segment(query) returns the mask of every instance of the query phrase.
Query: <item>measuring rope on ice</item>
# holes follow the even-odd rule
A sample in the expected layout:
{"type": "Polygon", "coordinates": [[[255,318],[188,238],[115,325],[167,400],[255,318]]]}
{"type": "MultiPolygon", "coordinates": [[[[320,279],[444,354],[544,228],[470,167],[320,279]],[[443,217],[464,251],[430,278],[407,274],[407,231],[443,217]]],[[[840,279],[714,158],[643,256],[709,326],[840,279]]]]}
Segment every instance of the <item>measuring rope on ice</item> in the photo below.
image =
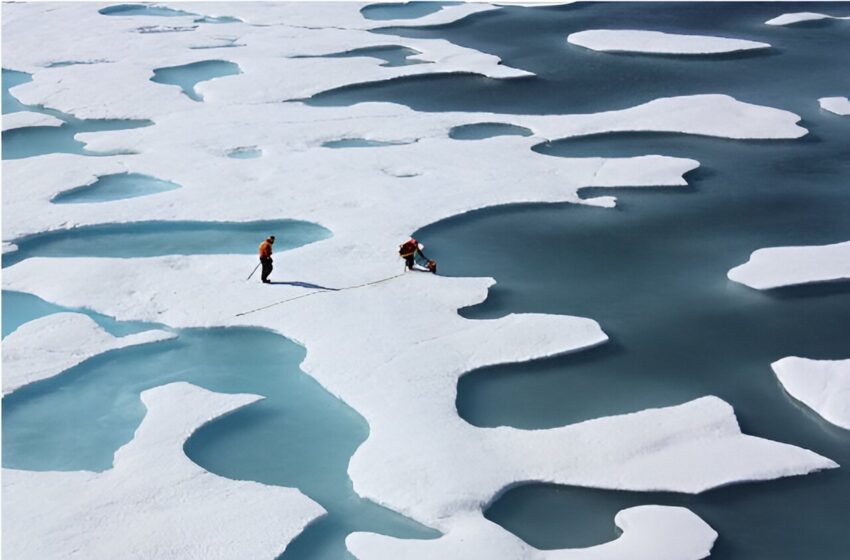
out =
{"type": "MultiPolygon", "coordinates": [[[[321,293],[342,291],[356,289],[378,284],[403,276],[404,272],[390,277],[357,285],[340,288],[322,288],[244,312],[236,314],[235,317],[240,317],[293,301],[321,293]]],[[[405,261],[405,270],[416,270],[415,256],[420,256],[427,261],[426,265],[427,271],[436,274],[437,268],[437,262],[427,258],[422,251],[424,247],[413,238],[409,240],[399,246],[399,254],[405,261]]],[[[276,238],[270,235],[260,246],[259,250],[261,263],[263,267],[262,283],[270,283],[268,276],[271,272],[271,246],[276,238]]],[[[258,264],[246,280],[250,279],[259,266],[258,264]]]]}

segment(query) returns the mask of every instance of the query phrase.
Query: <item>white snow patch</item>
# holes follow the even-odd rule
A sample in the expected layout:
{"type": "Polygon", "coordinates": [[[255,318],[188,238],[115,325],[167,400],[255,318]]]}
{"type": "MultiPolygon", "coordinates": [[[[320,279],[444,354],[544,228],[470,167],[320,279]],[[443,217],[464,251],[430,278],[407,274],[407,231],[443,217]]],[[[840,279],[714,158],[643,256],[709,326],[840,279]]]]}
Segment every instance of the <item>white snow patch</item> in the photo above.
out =
{"type": "Polygon", "coordinates": [[[2,117],[2,130],[6,131],[20,128],[33,127],[57,127],[63,124],[62,120],[54,116],[36,112],[28,111],[19,111],[19,112],[4,114],[2,117]]]}
{"type": "Polygon", "coordinates": [[[802,284],[837,281],[850,279],[850,241],[822,246],[802,246],[766,248],[755,251],[747,262],[730,270],[727,275],[729,279],[760,290],[802,284]]]}
{"type": "Polygon", "coordinates": [[[325,512],[322,508],[297,490],[265,485],[249,481],[234,481],[206,472],[186,457],[182,445],[195,430],[211,420],[261,399],[255,395],[218,394],[186,383],[175,383],[144,391],[141,398],[148,411],[133,440],[115,453],[114,468],[103,472],[39,472],[3,469],[2,481],[4,516],[2,530],[4,555],[17,560],[73,557],[110,560],[117,558],[150,559],[199,558],[209,559],[276,558],[305,525],[325,512]]]}
{"type": "Polygon", "coordinates": [[[175,338],[174,334],[160,330],[150,330],[122,337],[113,337],[88,316],[78,313],[57,313],[27,322],[10,334],[3,340],[3,396],[8,394],[27,384],[50,378],[96,355],[112,350],[175,338]]]}
{"type": "Polygon", "coordinates": [[[797,23],[822,20],[826,19],[843,20],[850,19],[850,16],[835,16],[821,13],[809,12],[797,12],[793,13],[786,13],[771,19],[765,22],[767,25],[780,26],[792,25],[797,23]]]}
{"type": "Polygon", "coordinates": [[[353,533],[346,538],[347,547],[360,560],[431,560],[439,558],[443,560],[587,560],[697,560],[708,556],[717,536],[716,532],[696,515],[683,507],[639,506],[620,511],[614,519],[622,534],[615,540],[589,548],[553,550],[538,550],[483,517],[469,515],[458,520],[450,531],[440,538],[431,540],[400,539],[372,533],[353,533]]]}
{"type": "Polygon", "coordinates": [[[615,30],[597,29],[573,33],[568,36],[567,42],[596,51],[611,52],[627,52],[665,54],[678,54],[697,55],[727,53],[769,48],[771,45],[761,42],[721,37],[675,34],[655,31],[637,30],[615,30]]]}
{"type": "Polygon", "coordinates": [[[845,116],[850,115],[850,100],[846,97],[825,97],[818,100],[821,108],[841,116],[845,116]]]}
{"type": "Polygon", "coordinates": [[[844,429],[850,430],[850,359],[840,360],[816,360],[797,357],[787,357],[770,364],[786,391],[794,398],[808,406],[829,422],[844,429]]]}

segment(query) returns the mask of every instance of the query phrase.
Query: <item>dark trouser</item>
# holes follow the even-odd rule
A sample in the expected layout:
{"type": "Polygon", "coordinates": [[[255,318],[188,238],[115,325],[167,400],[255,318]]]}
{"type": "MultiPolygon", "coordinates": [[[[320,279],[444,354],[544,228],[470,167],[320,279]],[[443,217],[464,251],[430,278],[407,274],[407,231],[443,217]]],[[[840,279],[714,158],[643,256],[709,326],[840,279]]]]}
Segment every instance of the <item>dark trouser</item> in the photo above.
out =
{"type": "Polygon", "coordinates": [[[415,262],[415,258],[414,254],[409,256],[405,256],[404,258],[406,263],[406,267],[411,270],[414,268],[415,262]]]}
{"type": "Polygon", "coordinates": [[[268,278],[271,273],[273,269],[272,258],[261,258],[260,260],[262,267],[262,271],[261,278],[262,282],[269,282],[268,278]]]}

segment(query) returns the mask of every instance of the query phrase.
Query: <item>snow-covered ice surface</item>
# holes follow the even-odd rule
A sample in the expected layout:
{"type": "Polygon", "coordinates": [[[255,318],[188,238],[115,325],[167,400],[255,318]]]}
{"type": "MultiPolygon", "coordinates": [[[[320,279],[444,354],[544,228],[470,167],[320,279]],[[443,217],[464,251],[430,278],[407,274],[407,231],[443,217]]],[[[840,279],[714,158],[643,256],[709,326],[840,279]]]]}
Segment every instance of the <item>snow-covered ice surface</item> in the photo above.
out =
{"type": "Polygon", "coordinates": [[[662,558],[668,560],[702,559],[708,556],[718,534],[696,515],[684,508],[655,506],[639,506],[619,512],[615,518],[616,525],[622,530],[622,535],[613,541],[590,548],[553,550],[538,550],[505,531],[488,520],[472,515],[458,521],[449,533],[441,538],[427,541],[398,539],[377,534],[357,533],[350,535],[347,540],[350,550],[361,560],[392,560],[401,558],[413,560],[430,560],[436,558],[448,560],[489,560],[495,558],[538,560],[593,560],[597,559],[616,560],[653,560],[662,558]]]}
{"type": "Polygon", "coordinates": [[[850,279],[850,241],[822,246],[776,247],[760,249],[752,254],[749,261],[730,270],[727,276],[732,280],[757,289],[768,289],[801,284],[840,281],[850,279]]]}
{"type": "MultiPolygon", "coordinates": [[[[501,64],[497,57],[443,41],[370,33],[378,27],[449,23],[495,7],[484,4],[454,4],[416,20],[368,20],[361,15],[362,4],[180,3],[179,8],[197,14],[239,18],[225,25],[195,23],[196,15],[169,17],[166,25],[153,16],[102,16],[98,4],[4,4],[4,66],[34,75],[12,91],[24,104],[48,106],[82,118],[145,118],[156,123],[150,127],[79,135],[90,150],[125,154],[92,158],[74,154],[50,154],[4,162],[4,240],[86,225],[153,220],[241,221],[290,218],[315,222],[333,231],[334,237],[287,252],[273,278],[294,283],[273,288],[244,280],[255,259],[229,255],[134,258],[30,258],[3,270],[3,288],[28,292],[62,305],[87,308],[122,319],[150,321],[175,327],[254,326],[271,329],[306,346],[308,354],[302,368],[367,419],[371,435],[351,459],[349,470],[356,492],[446,533],[435,541],[398,542],[359,533],[348,540],[362,558],[383,557],[389,542],[410,558],[464,553],[453,542],[482,553],[496,541],[520,557],[705,557],[716,534],[690,511],[650,507],[623,511],[616,520],[625,534],[615,542],[585,551],[537,552],[481,518],[481,509],[518,481],[544,481],[604,488],[694,493],[738,482],[804,474],[837,466],[829,459],[802,448],[742,434],[731,406],[715,397],[547,430],[476,429],[458,417],[455,402],[458,378],[473,369],[567,353],[605,343],[608,337],[593,319],[525,312],[490,320],[464,320],[456,310],[485,300],[493,279],[403,274],[394,247],[413,231],[438,220],[485,207],[523,202],[571,202],[613,207],[614,197],[579,198],[581,187],[685,186],[684,174],[698,167],[697,160],[657,155],[623,158],[551,158],[529,149],[546,140],[622,131],[654,131],[742,139],[795,139],[807,134],[796,114],[711,93],[663,98],[604,113],[547,116],[449,112],[422,113],[397,105],[374,102],[339,108],[309,106],[296,101],[330,89],[414,75],[461,73],[502,80],[530,77],[530,72],[501,64]],[[50,203],[54,194],[111,173],[143,173],[180,184],[183,188],[136,199],[61,206],[50,203]],[[202,102],[190,101],[176,89],[150,81],[155,68],[224,59],[238,65],[242,73],[199,83],[202,102]],[[353,49],[393,45],[416,50],[429,64],[387,67],[374,58],[314,58],[353,49]],[[532,130],[532,136],[504,136],[462,143],[448,137],[452,127],[498,121],[532,130]],[[323,147],[326,142],[358,138],[394,144],[357,152],[323,147]],[[239,146],[258,146],[262,157],[240,161],[226,156],[239,146]],[[109,63],[48,67],[60,60],[113,60],[109,63]],[[46,45],[35,29],[47,29],[62,45],[46,45]],[[335,291],[302,287],[298,281],[340,289],[335,291]]],[[[183,441],[202,423],[252,401],[254,397],[217,395],[179,383],[144,393],[149,413],[132,442],[118,452],[114,469],[101,474],[4,472],[5,535],[11,557],[46,557],[60,550],[79,549],[88,558],[192,556],[274,557],[320,510],[297,491],[221,479],[201,470],[182,455],[183,441]],[[153,516],[126,533],[121,518],[153,516]],[[25,549],[25,542],[43,542],[40,550],[25,549]],[[167,518],[157,507],[169,496],[167,518]],[[42,513],[45,501],[61,505],[42,513]],[[166,521],[194,516],[183,525],[166,521]]]]}
{"type": "Polygon", "coordinates": [[[64,121],[54,116],[28,111],[18,111],[20,112],[11,113],[2,117],[2,130],[5,131],[20,128],[42,126],[61,126],[64,121]]]}
{"type": "Polygon", "coordinates": [[[818,100],[821,108],[841,116],[845,116],[850,115],[850,100],[846,97],[825,97],[818,100]]]}
{"type": "Polygon", "coordinates": [[[850,16],[837,16],[815,12],[795,12],[791,13],[786,13],[771,19],[765,22],[767,25],[782,26],[792,25],[805,22],[810,22],[826,20],[849,20],[850,16]]]}
{"type": "Polygon", "coordinates": [[[136,558],[140,559],[207,558],[274,558],[284,550],[289,541],[324,510],[295,489],[266,486],[255,482],[229,480],[206,472],[184,456],[183,446],[187,438],[204,423],[259,400],[256,395],[226,395],[211,392],[187,383],[176,383],[145,391],[141,397],[148,411],[133,440],[116,452],[114,468],[104,472],[39,472],[3,469],[2,485],[5,510],[3,526],[4,556],[10,558],[136,558]]]}
{"type": "Polygon", "coordinates": [[[623,30],[594,29],[574,33],[568,36],[567,42],[596,51],[611,52],[627,52],[661,54],[674,54],[697,55],[726,53],[771,48],[767,43],[731,38],[707,36],[674,34],[656,31],[638,30],[623,30]]]}
{"type": "Polygon", "coordinates": [[[114,337],[83,313],[59,313],[28,322],[12,333],[3,342],[3,395],[9,394],[21,386],[52,377],[93,356],[109,351],[134,345],[145,344],[173,338],[173,334],[160,330],[151,330],[123,337],[114,337]]]}
{"type": "Polygon", "coordinates": [[[789,394],[812,409],[829,422],[850,431],[850,359],[840,360],[815,360],[797,357],[787,357],[770,364],[781,384],[789,394]]]}

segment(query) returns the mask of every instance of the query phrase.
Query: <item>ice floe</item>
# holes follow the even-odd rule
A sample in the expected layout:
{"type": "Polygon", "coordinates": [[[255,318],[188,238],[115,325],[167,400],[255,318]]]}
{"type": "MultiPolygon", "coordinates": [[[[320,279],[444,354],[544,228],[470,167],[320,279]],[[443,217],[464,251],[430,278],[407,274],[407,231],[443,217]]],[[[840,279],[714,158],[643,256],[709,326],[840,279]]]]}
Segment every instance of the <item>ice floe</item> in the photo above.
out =
{"type": "Polygon", "coordinates": [[[775,247],[760,249],[751,254],[749,261],[728,271],[728,277],[732,280],[760,290],[803,284],[846,280],[850,279],[850,241],[822,246],[775,247]]]}
{"type": "Polygon", "coordinates": [[[782,385],[789,394],[809,407],[830,423],[850,431],[850,359],[840,360],[816,360],[797,357],[787,357],[770,364],[782,385]]]}
{"type": "Polygon", "coordinates": [[[765,22],[767,25],[780,26],[794,25],[795,24],[805,22],[819,21],[828,19],[841,20],[845,20],[850,19],[850,16],[835,16],[821,13],[811,12],[796,12],[792,13],[786,13],[771,19],[765,22]]]}
{"type": "Polygon", "coordinates": [[[566,40],[570,43],[596,51],[611,52],[699,55],[727,53],[770,48],[768,43],[721,37],[675,34],[656,31],[636,30],[617,30],[597,29],[571,33],[566,40]]]}
{"type": "Polygon", "coordinates": [[[26,323],[10,334],[3,342],[3,395],[8,394],[25,385],[52,377],[96,355],[112,350],[169,339],[176,336],[166,331],[151,330],[122,337],[114,337],[87,316],[79,313],[57,313],[26,323]]]}
{"type": "Polygon", "coordinates": [[[656,506],[639,506],[620,511],[614,521],[623,533],[616,540],[589,548],[553,550],[538,550],[480,516],[469,516],[459,520],[452,529],[439,539],[429,540],[400,539],[376,534],[354,533],[347,538],[347,546],[359,560],[393,560],[401,558],[408,560],[491,560],[497,558],[505,560],[658,560],[695,560],[707,557],[717,536],[716,532],[697,516],[685,508],[656,506]]]}
{"type": "Polygon", "coordinates": [[[61,126],[64,122],[55,116],[31,111],[19,111],[14,113],[4,114],[2,118],[2,130],[4,131],[28,127],[61,126]]]}
{"type": "Polygon", "coordinates": [[[3,538],[4,556],[19,559],[38,559],[74,556],[90,559],[134,558],[143,559],[203,558],[208,559],[276,558],[305,525],[325,512],[322,508],[297,490],[226,479],[204,471],[185,456],[182,445],[195,430],[209,421],[261,399],[254,395],[228,395],[211,392],[187,383],[176,383],[147,390],[140,395],[148,411],[133,440],[115,453],[114,467],[104,472],[39,472],[3,469],[2,483],[4,506],[3,538]]]}
{"type": "Polygon", "coordinates": [[[821,108],[825,110],[836,114],[842,116],[850,115],[850,100],[846,97],[825,97],[818,100],[821,108]]]}

